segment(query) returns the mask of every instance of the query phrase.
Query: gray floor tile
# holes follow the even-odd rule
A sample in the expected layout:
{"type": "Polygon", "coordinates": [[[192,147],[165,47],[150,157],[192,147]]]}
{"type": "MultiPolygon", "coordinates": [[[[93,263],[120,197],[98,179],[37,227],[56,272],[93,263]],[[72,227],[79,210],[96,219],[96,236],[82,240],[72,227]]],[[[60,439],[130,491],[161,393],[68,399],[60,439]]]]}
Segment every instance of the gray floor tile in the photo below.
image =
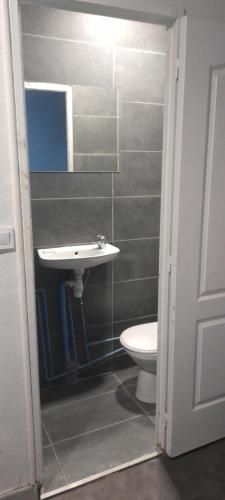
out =
{"type": "Polygon", "coordinates": [[[88,435],[65,441],[54,446],[55,450],[69,482],[73,482],[94,474],[102,472],[112,467],[125,463],[149,453],[154,450],[155,429],[153,425],[147,417],[141,416],[123,423],[92,433],[88,435]]]}
{"type": "Polygon", "coordinates": [[[63,473],[60,469],[56,460],[54,452],[51,446],[43,448],[43,467],[42,472],[43,488],[45,492],[53,490],[63,486],[66,484],[63,473]]]}
{"type": "Polygon", "coordinates": [[[151,419],[154,425],[156,424],[156,415],[151,415],[151,419]]]}
{"type": "Polygon", "coordinates": [[[50,437],[53,443],[59,441],[98,429],[105,426],[111,425],[142,413],[140,409],[129,395],[123,389],[103,395],[78,402],[51,409],[45,409],[42,413],[43,420],[50,437]]]}
{"type": "Polygon", "coordinates": [[[110,374],[102,376],[101,375],[82,380],[74,384],[65,384],[53,387],[44,393],[42,398],[43,404],[43,409],[47,409],[66,404],[79,401],[91,397],[111,391],[116,390],[118,383],[113,374],[110,374]]]}
{"type": "Polygon", "coordinates": [[[116,371],[115,374],[124,385],[132,385],[137,382],[137,377],[139,369],[137,365],[136,365],[120,370],[116,371]]]}
{"type": "Polygon", "coordinates": [[[138,405],[142,408],[144,409],[142,410],[150,415],[155,415],[156,407],[156,405],[154,404],[146,403],[136,398],[136,382],[134,385],[130,385],[127,387],[126,388],[128,391],[136,401],[138,405]]]}
{"type": "Polygon", "coordinates": [[[50,443],[47,435],[43,426],[42,427],[42,445],[43,447],[46,446],[50,445],[50,443]]]}

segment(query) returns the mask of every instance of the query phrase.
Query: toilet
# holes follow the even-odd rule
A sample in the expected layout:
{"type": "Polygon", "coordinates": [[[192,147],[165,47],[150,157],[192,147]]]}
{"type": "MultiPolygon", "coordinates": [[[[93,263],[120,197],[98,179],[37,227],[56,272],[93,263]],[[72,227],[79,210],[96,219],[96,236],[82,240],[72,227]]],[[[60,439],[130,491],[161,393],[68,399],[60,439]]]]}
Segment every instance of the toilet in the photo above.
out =
{"type": "Polygon", "coordinates": [[[140,400],[147,403],[156,403],[156,371],[157,349],[158,325],[157,321],[152,323],[149,323],[137,325],[124,330],[120,337],[120,342],[126,351],[139,367],[139,371],[136,392],[136,397],[140,400]]]}

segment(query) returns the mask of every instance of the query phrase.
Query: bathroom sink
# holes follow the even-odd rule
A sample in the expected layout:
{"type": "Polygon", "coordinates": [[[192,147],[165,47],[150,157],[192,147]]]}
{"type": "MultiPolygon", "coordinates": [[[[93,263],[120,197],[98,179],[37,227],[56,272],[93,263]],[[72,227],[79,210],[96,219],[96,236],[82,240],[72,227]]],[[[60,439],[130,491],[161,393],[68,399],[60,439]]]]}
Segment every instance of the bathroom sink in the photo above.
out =
{"type": "Polygon", "coordinates": [[[73,270],[79,272],[83,272],[87,268],[93,267],[110,261],[116,258],[120,251],[119,248],[107,243],[105,245],[103,249],[99,247],[98,243],[92,243],[90,244],[85,244],[52,248],[38,250],[38,254],[42,265],[46,267],[73,270]]]}

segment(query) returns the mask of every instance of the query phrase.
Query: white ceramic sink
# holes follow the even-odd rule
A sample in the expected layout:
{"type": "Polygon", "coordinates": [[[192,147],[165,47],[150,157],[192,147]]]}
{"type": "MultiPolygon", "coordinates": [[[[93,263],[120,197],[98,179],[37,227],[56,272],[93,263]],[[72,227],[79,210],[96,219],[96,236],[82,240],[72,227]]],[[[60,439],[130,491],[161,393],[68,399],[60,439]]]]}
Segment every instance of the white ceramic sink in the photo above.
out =
{"type": "Polygon", "coordinates": [[[107,243],[105,244],[104,248],[100,248],[97,243],[93,243],[89,244],[85,244],[44,249],[38,249],[38,254],[42,265],[47,267],[72,270],[82,272],[87,268],[93,267],[110,261],[116,258],[120,251],[119,248],[107,243]]]}

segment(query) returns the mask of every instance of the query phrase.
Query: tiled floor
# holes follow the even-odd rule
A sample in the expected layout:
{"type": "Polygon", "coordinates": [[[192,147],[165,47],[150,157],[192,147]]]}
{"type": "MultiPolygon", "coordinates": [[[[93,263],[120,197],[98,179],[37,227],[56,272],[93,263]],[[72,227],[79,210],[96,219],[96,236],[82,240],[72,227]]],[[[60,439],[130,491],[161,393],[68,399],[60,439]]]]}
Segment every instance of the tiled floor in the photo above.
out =
{"type": "Polygon", "coordinates": [[[154,449],[155,429],[154,425],[155,405],[149,405],[139,402],[135,397],[135,392],[137,373],[137,366],[125,370],[101,376],[97,376],[77,383],[53,389],[49,397],[49,402],[44,405],[42,412],[44,472],[44,491],[50,491],[93,475],[151,453],[154,449]]]}

